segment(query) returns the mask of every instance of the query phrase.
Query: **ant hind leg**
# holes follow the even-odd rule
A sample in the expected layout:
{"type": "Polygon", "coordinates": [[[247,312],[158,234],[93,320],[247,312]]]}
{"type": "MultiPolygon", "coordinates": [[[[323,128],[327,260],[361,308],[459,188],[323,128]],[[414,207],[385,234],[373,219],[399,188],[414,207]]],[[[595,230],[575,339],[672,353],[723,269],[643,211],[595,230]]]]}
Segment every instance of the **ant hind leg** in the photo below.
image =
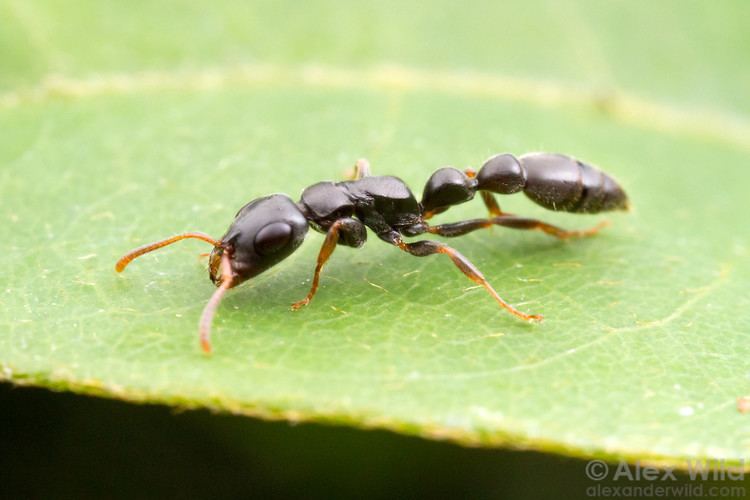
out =
{"type": "MultiPolygon", "coordinates": [[[[502,212],[493,193],[482,190],[480,194],[485,205],[491,216],[483,222],[478,220],[460,222],[453,224],[446,224],[432,228],[430,232],[447,236],[459,236],[480,228],[487,228],[494,225],[523,230],[538,230],[560,239],[567,239],[591,236],[610,224],[606,220],[591,228],[584,230],[567,230],[536,219],[520,217],[513,214],[502,212]]],[[[467,169],[466,174],[471,176],[472,169],[467,169]]]]}
{"type": "Polygon", "coordinates": [[[469,260],[456,250],[442,243],[429,240],[424,240],[411,243],[405,243],[401,239],[397,239],[393,243],[402,250],[407,252],[414,256],[421,257],[436,254],[446,254],[460,270],[471,280],[484,288],[498,303],[502,307],[514,315],[526,321],[540,321],[544,318],[540,315],[532,315],[521,312],[508,303],[503,300],[482,274],[469,260]]]}
{"type": "Polygon", "coordinates": [[[476,219],[428,227],[428,233],[449,237],[461,236],[479,229],[488,228],[494,225],[522,230],[538,230],[562,240],[574,238],[592,236],[608,225],[606,220],[591,228],[584,230],[566,230],[536,219],[520,217],[512,214],[505,213],[501,215],[486,219],[476,219]]]}
{"type": "Polygon", "coordinates": [[[568,239],[592,236],[596,234],[601,230],[609,225],[609,221],[603,221],[591,228],[583,230],[566,230],[536,219],[525,218],[510,214],[504,214],[490,219],[493,224],[514,229],[527,230],[538,230],[559,239],[568,239]]]}

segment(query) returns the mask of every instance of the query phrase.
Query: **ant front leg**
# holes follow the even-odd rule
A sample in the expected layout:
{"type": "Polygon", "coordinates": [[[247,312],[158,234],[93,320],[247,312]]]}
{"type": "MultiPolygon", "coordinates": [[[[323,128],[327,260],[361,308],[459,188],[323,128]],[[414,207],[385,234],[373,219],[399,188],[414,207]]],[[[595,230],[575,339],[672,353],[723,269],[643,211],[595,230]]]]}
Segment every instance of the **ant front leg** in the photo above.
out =
{"type": "Polygon", "coordinates": [[[482,274],[469,260],[456,250],[442,243],[429,240],[418,241],[413,243],[405,243],[399,237],[392,242],[401,249],[415,256],[420,257],[436,254],[446,254],[453,262],[469,279],[485,288],[485,289],[498,303],[502,307],[514,315],[526,321],[541,321],[544,317],[540,315],[532,315],[521,312],[508,303],[503,300],[482,274]]]}
{"type": "Polygon", "coordinates": [[[307,305],[312,299],[316,293],[319,285],[320,275],[323,267],[332,254],[338,244],[341,244],[357,248],[363,245],[366,240],[366,230],[364,225],[358,220],[351,218],[344,218],[336,221],[331,225],[327,232],[326,237],[319,253],[311,287],[306,297],[299,301],[292,304],[292,310],[297,310],[307,305]]]}

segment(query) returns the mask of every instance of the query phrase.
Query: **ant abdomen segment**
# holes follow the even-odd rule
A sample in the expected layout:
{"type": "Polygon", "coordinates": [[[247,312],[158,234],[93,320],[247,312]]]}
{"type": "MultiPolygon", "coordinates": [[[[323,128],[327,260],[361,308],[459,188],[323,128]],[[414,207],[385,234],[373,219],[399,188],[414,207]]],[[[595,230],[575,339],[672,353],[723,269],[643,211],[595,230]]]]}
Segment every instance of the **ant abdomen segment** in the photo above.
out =
{"type": "Polygon", "coordinates": [[[472,171],[463,172],[451,167],[445,167],[436,171],[426,183],[422,200],[422,206],[429,216],[443,212],[451,206],[470,201],[478,190],[497,194],[508,195],[523,191],[529,199],[548,209],[578,213],[594,213],[627,208],[627,198],[624,192],[613,178],[600,170],[566,155],[543,153],[530,153],[517,158],[510,154],[499,154],[488,159],[476,173],[472,171]]]}
{"type": "Polygon", "coordinates": [[[614,179],[600,170],[566,155],[545,153],[529,153],[517,159],[512,155],[504,154],[490,158],[477,173],[478,189],[500,194],[512,194],[522,190],[530,200],[550,210],[580,213],[595,213],[614,210],[627,209],[627,197],[622,189],[614,179]]]}

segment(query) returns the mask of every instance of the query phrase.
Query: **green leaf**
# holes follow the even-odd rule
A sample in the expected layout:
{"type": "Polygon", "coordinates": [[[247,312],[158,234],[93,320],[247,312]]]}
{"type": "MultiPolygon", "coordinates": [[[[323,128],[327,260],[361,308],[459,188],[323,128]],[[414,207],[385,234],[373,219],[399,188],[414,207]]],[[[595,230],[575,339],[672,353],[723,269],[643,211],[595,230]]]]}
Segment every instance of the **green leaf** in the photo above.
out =
{"type": "MultiPolygon", "coordinates": [[[[206,407],[261,417],[336,422],[489,446],[502,445],[600,457],[623,457],[685,466],[686,457],[723,458],[740,464],[750,444],[748,417],[737,411],[736,398],[750,394],[747,227],[750,147],[749,89],[747,3],[576,3],[561,7],[543,1],[533,10],[524,1],[483,10],[446,5],[404,7],[398,2],[356,7],[318,1],[287,10],[274,3],[221,3],[209,12],[179,4],[76,2],[56,4],[0,3],[0,16],[14,20],[0,32],[0,204],[3,282],[0,298],[0,364],[3,378],[12,382],[187,407],[206,407]],[[134,246],[189,229],[220,236],[239,207],[252,198],[279,191],[296,197],[305,186],[323,179],[339,179],[358,157],[369,157],[375,174],[399,174],[418,193],[432,170],[445,164],[476,167],[492,153],[534,150],[566,152],[601,166],[624,184],[636,210],[608,217],[614,224],[596,238],[559,243],[539,234],[496,229],[450,241],[482,270],[504,298],[528,312],[545,314],[543,325],[527,325],[506,314],[441,256],[417,260],[373,239],[361,250],[338,248],[324,272],[321,289],[311,306],[293,314],[288,305],[306,294],[322,236],[313,233],[292,258],[229,294],[216,317],[213,357],[202,356],[197,343],[197,319],[213,288],[198,254],[207,246],[190,241],[141,258],[119,276],[112,270],[117,257],[134,246]]],[[[590,227],[603,217],[551,213],[518,196],[501,199],[503,208],[573,228],[590,227]]],[[[478,201],[452,209],[441,221],[482,216],[485,210],[478,201]]]]}

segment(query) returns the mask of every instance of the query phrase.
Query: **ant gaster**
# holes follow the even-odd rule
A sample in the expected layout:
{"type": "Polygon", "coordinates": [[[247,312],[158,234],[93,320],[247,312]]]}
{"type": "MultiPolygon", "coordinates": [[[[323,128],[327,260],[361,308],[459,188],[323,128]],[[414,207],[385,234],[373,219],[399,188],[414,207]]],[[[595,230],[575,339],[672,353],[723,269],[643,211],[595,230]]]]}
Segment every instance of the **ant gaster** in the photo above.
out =
{"type": "Polygon", "coordinates": [[[291,306],[295,310],[308,304],[317,291],[321,270],[338,244],[358,248],[366,242],[368,227],[382,240],[414,256],[421,257],[434,254],[446,254],[469,279],[482,286],[505,310],[526,321],[540,321],[542,316],[523,313],[504,301],[476,267],[455,249],[441,242],[424,240],[408,243],[402,239],[428,233],[452,238],[494,225],[525,230],[538,230],[560,239],[593,235],[607,223],[583,231],[568,231],[535,219],[521,217],[501,211],[493,194],[507,195],[523,191],[532,201],[550,210],[583,213],[628,209],[628,200],[624,191],[613,178],[596,168],[562,154],[532,153],[517,158],[509,153],[490,157],[477,172],[472,169],[461,171],[451,167],[441,168],[429,177],[419,203],[406,184],[395,176],[370,176],[368,161],[357,161],[352,179],[340,182],[320,182],[305,189],[298,204],[284,194],[275,194],[253,200],[239,210],[225,235],[217,240],[198,232],[182,234],[137,248],[121,258],[115,266],[119,273],[138,256],[186,238],[197,238],[214,245],[209,260],[209,276],[217,288],[205,307],[199,325],[201,347],[206,352],[211,352],[210,331],[213,316],[223,295],[228,290],[274,266],[294,252],[302,243],[309,226],[326,235],[318,257],[310,290],[306,297],[291,306]],[[427,224],[431,217],[472,199],[479,192],[489,212],[490,217],[437,225],[427,224]]]}

